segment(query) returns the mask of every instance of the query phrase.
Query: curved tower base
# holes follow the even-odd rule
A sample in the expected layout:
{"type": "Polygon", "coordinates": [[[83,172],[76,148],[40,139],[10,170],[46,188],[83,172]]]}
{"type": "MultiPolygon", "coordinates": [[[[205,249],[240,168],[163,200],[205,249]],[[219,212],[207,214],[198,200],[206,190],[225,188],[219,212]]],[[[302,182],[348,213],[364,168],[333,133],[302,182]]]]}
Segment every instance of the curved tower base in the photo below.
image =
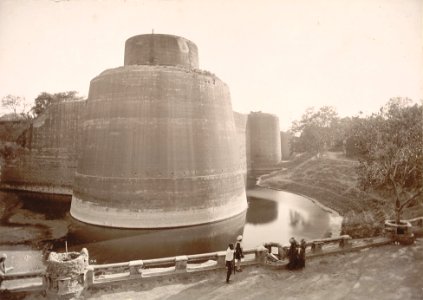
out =
{"type": "Polygon", "coordinates": [[[221,207],[207,208],[196,208],[191,210],[175,211],[153,210],[149,211],[145,210],[136,211],[129,209],[119,209],[101,206],[73,197],[70,214],[76,219],[83,222],[95,225],[120,228],[165,228],[190,226],[211,223],[228,219],[244,212],[247,208],[245,200],[246,197],[245,192],[237,196],[232,199],[228,199],[229,204],[221,207]]]}

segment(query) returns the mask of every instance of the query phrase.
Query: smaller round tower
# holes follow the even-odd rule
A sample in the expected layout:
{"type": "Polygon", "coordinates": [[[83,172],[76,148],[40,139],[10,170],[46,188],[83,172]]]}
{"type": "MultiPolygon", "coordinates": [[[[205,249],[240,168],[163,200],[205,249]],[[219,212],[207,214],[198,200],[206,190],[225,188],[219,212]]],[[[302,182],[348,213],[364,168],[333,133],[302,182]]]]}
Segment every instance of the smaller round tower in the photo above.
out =
{"type": "Polygon", "coordinates": [[[262,170],[274,168],[281,160],[281,146],[280,137],[279,120],[276,115],[259,112],[252,112],[248,115],[247,126],[247,130],[250,142],[249,146],[250,150],[247,161],[248,165],[248,170],[262,170]]]}

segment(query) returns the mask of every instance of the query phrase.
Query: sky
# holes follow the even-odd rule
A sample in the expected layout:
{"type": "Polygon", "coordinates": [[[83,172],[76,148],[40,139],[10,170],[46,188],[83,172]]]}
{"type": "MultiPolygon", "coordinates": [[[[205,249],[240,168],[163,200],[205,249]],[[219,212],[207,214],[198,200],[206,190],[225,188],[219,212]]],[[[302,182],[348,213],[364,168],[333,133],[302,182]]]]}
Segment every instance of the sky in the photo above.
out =
{"type": "MultiPolygon", "coordinates": [[[[207,70],[215,74],[230,87],[233,110],[240,112],[261,111],[275,114],[279,117],[281,129],[285,130],[310,107],[332,106],[336,108],[340,116],[353,116],[361,112],[367,113],[375,112],[392,97],[408,97],[419,103],[423,97],[423,0],[200,0],[158,0],[154,1],[116,0],[0,0],[0,98],[10,94],[24,97],[30,104],[43,91],[53,93],[74,90],[87,97],[90,80],[106,69],[122,66],[125,40],[132,36],[154,32],[182,36],[194,42],[199,48],[200,69],[207,70]]],[[[0,114],[6,113],[0,108],[0,114]]]]}

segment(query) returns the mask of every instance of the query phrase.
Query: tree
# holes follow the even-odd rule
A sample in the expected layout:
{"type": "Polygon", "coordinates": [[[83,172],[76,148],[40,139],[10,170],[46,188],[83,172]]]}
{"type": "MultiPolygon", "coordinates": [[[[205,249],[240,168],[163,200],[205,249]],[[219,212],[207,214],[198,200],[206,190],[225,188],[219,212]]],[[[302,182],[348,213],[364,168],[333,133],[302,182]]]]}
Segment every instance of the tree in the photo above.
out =
{"type": "Polygon", "coordinates": [[[386,196],[393,201],[395,208],[395,217],[396,223],[400,223],[401,215],[404,208],[411,204],[417,199],[421,200],[423,189],[423,136],[422,105],[410,106],[411,100],[402,98],[393,98],[379,112],[364,120],[356,127],[360,151],[363,155],[359,162],[358,172],[360,187],[365,190],[384,191],[386,196]]]}
{"type": "Polygon", "coordinates": [[[8,94],[10,95],[4,96],[1,100],[1,106],[15,116],[26,117],[28,116],[28,105],[24,97],[16,96],[12,95],[8,94]]]}
{"type": "Polygon", "coordinates": [[[332,107],[328,106],[324,106],[317,111],[313,108],[308,108],[302,117],[300,121],[295,121],[291,128],[291,132],[300,137],[293,142],[293,147],[295,151],[304,152],[309,152],[315,154],[321,153],[334,144],[335,142],[336,125],[339,119],[336,110],[332,107]]]}
{"type": "Polygon", "coordinates": [[[45,92],[40,93],[35,100],[35,103],[31,110],[34,116],[35,117],[36,117],[43,113],[47,108],[49,106],[52,104],[61,102],[66,101],[72,101],[83,100],[83,97],[78,96],[78,92],[74,91],[66,91],[68,92],[64,92],[52,94],[45,92]]]}

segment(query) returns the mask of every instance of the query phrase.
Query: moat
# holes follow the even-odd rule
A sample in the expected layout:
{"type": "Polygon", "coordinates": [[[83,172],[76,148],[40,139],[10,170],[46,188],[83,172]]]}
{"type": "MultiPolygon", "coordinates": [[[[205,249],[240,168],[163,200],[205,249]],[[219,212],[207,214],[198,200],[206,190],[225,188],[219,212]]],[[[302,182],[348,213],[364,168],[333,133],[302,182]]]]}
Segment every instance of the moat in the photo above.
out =
{"type": "MultiPolygon", "coordinates": [[[[247,190],[248,200],[248,210],[244,213],[224,221],[196,226],[155,230],[151,229],[124,229],[108,228],[90,225],[78,221],[69,216],[70,201],[42,198],[35,199],[31,196],[12,193],[3,194],[3,197],[18,197],[18,203],[9,215],[2,221],[2,231],[27,224],[19,229],[29,233],[36,232],[46,239],[50,239],[52,250],[64,251],[66,241],[69,250],[79,251],[84,247],[89,249],[91,261],[97,263],[106,263],[200,253],[219,251],[226,249],[228,243],[234,241],[239,234],[244,235],[244,248],[253,248],[264,242],[272,241],[286,244],[291,235],[297,238],[314,239],[330,235],[335,236],[340,233],[342,218],[325,210],[309,199],[287,192],[258,188],[247,190]]],[[[17,245],[11,246],[7,240],[2,240],[0,244],[1,251],[13,250],[17,245]]]]}

